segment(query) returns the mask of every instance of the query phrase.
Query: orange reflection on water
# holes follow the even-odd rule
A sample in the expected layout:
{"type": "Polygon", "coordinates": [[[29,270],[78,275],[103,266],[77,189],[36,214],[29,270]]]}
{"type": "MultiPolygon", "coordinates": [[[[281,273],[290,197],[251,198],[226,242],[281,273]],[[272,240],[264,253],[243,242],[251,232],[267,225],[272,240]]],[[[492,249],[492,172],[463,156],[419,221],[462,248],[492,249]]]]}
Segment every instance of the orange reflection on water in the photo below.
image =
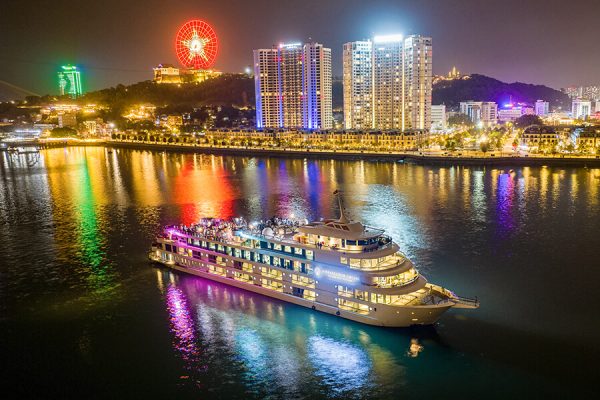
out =
{"type": "Polygon", "coordinates": [[[181,222],[186,225],[196,222],[201,218],[209,216],[221,218],[230,218],[234,216],[234,209],[235,193],[231,185],[229,174],[225,168],[222,157],[217,158],[212,156],[208,160],[204,156],[200,163],[194,162],[194,158],[190,157],[182,158],[181,165],[173,183],[173,199],[175,203],[181,205],[181,222]],[[210,168],[202,168],[202,163],[206,166],[205,161],[209,162],[210,168]]]}

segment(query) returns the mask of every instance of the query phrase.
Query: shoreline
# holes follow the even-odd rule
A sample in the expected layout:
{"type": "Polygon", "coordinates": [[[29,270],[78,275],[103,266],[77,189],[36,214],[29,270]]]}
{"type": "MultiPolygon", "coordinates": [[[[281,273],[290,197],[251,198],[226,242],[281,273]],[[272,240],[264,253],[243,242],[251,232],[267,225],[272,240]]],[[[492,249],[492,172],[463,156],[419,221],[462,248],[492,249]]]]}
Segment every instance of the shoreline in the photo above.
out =
{"type": "Polygon", "coordinates": [[[457,165],[502,166],[548,166],[571,167],[587,167],[600,168],[600,156],[580,157],[499,156],[458,156],[430,155],[419,153],[355,151],[328,151],[316,150],[252,148],[207,146],[175,144],[155,144],[135,142],[109,140],[111,141],[95,141],[91,142],[83,141],[29,142],[13,142],[8,144],[18,147],[29,147],[34,146],[41,149],[61,147],[94,146],[103,146],[109,148],[127,148],[132,149],[194,153],[251,157],[307,158],[317,159],[360,160],[396,162],[406,162],[424,165],[457,165]]]}
{"type": "Polygon", "coordinates": [[[405,162],[426,165],[470,165],[493,166],[554,166],[577,167],[595,167],[600,168],[600,156],[593,156],[588,158],[562,157],[539,157],[489,156],[485,157],[445,156],[424,155],[409,153],[391,153],[360,151],[331,151],[309,150],[289,150],[250,148],[203,146],[172,144],[153,144],[134,142],[110,141],[105,143],[106,147],[179,152],[252,157],[307,158],[318,159],[355,160],[405,162]]]}

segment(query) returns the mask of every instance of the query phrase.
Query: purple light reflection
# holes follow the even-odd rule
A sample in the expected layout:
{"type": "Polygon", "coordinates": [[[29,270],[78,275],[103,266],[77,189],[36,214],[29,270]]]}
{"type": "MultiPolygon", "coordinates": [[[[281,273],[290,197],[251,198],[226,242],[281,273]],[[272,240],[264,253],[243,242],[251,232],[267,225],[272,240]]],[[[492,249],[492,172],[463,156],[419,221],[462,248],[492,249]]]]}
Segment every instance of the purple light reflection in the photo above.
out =
{"type": "Polygon", "coordinates": [[[186,362],[186,369],[191,370],[195,370],[199,369],[197,364],[199,360],[199,356],[200,352],[196,344],[195,329],[194,325],[185,296],[181,290],[173,285],[170,285],[167,290],[166,298],[167,300],[167,307],[170,317],[171,332],[174,334],[173,346],[180,356],[186,362]]]}
{"type": "Polygon", "coordinates": [[[512,176],[507,173],[503,173],[498,176],[497,189],[497,222],[503,233],[511,233],[516,227],[516,223],[512,214],[513,210],[515,193],[515,184],[512,176]]]}

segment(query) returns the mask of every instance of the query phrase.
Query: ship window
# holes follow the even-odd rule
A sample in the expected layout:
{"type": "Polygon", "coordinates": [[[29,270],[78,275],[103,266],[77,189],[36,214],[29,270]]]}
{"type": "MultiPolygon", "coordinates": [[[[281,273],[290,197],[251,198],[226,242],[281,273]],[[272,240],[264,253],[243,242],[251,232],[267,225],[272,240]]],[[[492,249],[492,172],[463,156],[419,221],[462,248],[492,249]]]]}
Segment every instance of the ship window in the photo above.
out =
{"type": "Polygon", "coordinates": [[[266,264],[270,264],[270,256],[266,255],[263,255],[262,258],[262,262],[266,264]]]}
{"type": "Polygon", "coordinates": [[[254,252],[253,255],[254,261],[259,262],[260,262],[260,254],[256,252],[254,252]]]}
{"type": "Polygon", "coordinates": [[[307,263],[305,265],[304,263],[303,271],[301,271],[305,273],[306,274],[312,274],[312,265],[307,263]]]}
{"type": "Polygon", "coordinates": [[[252,254],[251,252],[246,250],[245,252],[244,250],[245,256],[245,258],[249,260],[251,259],[251,254],[252,254]]]}
{"type": "Polygon", "coordinates": [[[240,258],[242,257],[241,250],[236,248],[234,251],[235,257],[240,258]]]}
{"type": "Polygon", "coordinates": [[[340,263],[345,264],[349,263],[348,262],[348,261],[347,257],[340,257],[340,263]]]}
{"type": "Polygon", "coordinates": [[[281,265],[280,258],[276,257],[273,257],[273,265],[275,266],[279,266],[281,265]]]}
{"type": "Polygon", "coordinates": [[[314,256],[314,254],[312,250],[306,250],[306,258],[310,260],[313,260],[314,256]]]}
{"type": "Polygon", "coordinates": [[[360,268],[360,259],[352,259],[351,257],[350,261],[350,265],[351,267],[360,268]]]}
{"type": "Polygon", "coordinates": [[[273,247],[274,250],[278,250],[280,251],[282,250],[282,246],[279,244],[274,244],[273,247]]]}
{"type": "Polygon", "coordinates": [[[300,255],[304,254],[303,253],[303,249],[301,248],[294,248],[294,253],[300,255]]]}
{"type": "Polygon", "coordinates": [[[285,246],[284,248],[285,252],[291,252],[292,250],[291,251],[291,246],[285,246]]]}
{"type": "Polygon", "coordinates": [[[356,245],[356,241],[354,240],[348,240],[346,241],[347,245],[351,246],[349,245],[356,245]]]}
{"type": "Polygon", "coordinates": [[[298,261],[294,261],[293,263],[293,267],[294,271],[300,272],[301,270],[301,263],[298,261]]]}

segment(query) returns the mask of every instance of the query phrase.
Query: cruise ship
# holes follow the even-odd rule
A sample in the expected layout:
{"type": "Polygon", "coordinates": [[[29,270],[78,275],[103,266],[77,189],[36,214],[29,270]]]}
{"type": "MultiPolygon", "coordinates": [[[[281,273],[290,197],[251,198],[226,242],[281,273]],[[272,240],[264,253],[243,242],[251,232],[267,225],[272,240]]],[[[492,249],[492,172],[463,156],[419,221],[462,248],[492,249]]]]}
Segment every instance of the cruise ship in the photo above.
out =
{"type": "Polygon", "coordinates": [[[400,250],[398,245],[382,230],[364,225],[347,217],[340,194],[336,192],[340,213],[339,218],[311,222],[277,218],[249,224],[242,218],[227,220],[206,218],[190,226],[167,226],[152,245],[149,258],[170,268],[348,319],[371,325],[390,327],[403,327],[433,324],[450,308],[478,308],[478,300],[458,296],[446,288],[430,283],[417,270],[413,264],[400,250]]]}

